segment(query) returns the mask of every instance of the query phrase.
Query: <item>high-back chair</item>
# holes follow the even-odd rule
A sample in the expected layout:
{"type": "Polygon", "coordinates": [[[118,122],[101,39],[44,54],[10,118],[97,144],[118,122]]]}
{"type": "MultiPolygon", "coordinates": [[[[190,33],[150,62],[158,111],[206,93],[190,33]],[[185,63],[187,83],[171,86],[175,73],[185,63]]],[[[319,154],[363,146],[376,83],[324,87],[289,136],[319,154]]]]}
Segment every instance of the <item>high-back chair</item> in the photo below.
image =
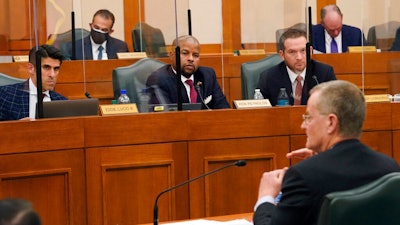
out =
{"type": "Polygon", "coordinates": [[[131,102],[136,103],[138,108],[141,109],[141,103],[140,98],[146,89],[146,83],[147,79],[151,74],[153,72],[164,65],[165,63],[155,59],[151,58],[142,58],[133,64],[128,66],[115,68],[112,73],[112,81],[113,85],[114,97],[116,99],[119,97],[121,89],[125,89],[129,98],[131,102]]]}
{"type": "Polygon", "coordinates": [[[279,54],[274,54],[267,57],[257,61],[243,63],[241,66],[241,72],[242,94],[242,98],[243,100],[248,99],[253,99],[254,93],[254,91],[258,83],[260,75],[260,73],[278,64],[283,61],[279,54]]]}
{"type": "Polygon", "coordinates": [[[141,23],[136,24],[132,32],[132,39],[135,52],[145,52],[150,57],[167,57],[168,55],[166,48],[164,37],[162,31],[158,28],[153,27],[148,24],[144,22],[139,22],[141,23]]]}
{"type": "Polygon", "coordinates": [[[23,79],[14,77],[1,73],[0,74],[0,86],[2,86],[12,84],[19,83],[24,81],[27,79],[23,79]]]}
{"type": "MultiPolygon", "coordinates": [[[[68,52],[68,44],[72,42],[72,30],[70,30],[56,35],[54,42],[51,44],[55,47],[62,51],[63,54],[68,58],[70,58],[71,57],[68,52]]],[[[76,28],[75,31],[75,41],[77,41],[83,39],[89,35],[90,33],[91,32],[87,30],[82,28],[76,28]]],[[[54,34],[53,34],[48,37],[51,38],[54,34]]]]}
{"type": "Polygon", "coordinates": [[[368,184],[354,189],[327,194],[324,199],[320,211],[318,225],[396,225],[400,224],[400,172],[395,172],[386,175],[368,184]]]}

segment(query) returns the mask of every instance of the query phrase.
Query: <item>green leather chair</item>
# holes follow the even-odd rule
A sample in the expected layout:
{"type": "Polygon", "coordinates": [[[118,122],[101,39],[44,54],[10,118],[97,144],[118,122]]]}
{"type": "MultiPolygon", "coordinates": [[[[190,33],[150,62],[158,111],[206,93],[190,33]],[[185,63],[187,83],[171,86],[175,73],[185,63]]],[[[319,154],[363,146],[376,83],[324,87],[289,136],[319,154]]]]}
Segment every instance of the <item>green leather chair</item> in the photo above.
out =
{"type": "Polygon", "coordinates": [[[113,85],[114,97],[116,99],[119,97],[121,89],[126,89],[128,97],[132,103],[136,103],[140,111],[141,107],[141,103],[140,98],[142,95],[143,91],[146,87],[146,82],[151,73],[166,64],[165,63],[155,59],[151,58],[144,58],[139,60],[133,64],[128,66],[115,68],[112,73],[112,81],[113,85]]]}
{"type": "Polygon", "coordinates": [[[395,172],[386,175],[366,185],[350,190],[331,193],[325,196],[319,215],[318,225],[400,225],[400,172],[395,172]]]}
{"type": "Polygon", "coordinates": [[[144,22],[139,22],[141,23],[136,24],[131,34],[133,43],[134,51],[137,52],[146,52],[147,56],[150,57],[155,58],[168,57],[168,53],[166,49],[166,45],[162,31],[158,28],[153,27],[148,24],[144,22]]]}
{"type": "MultiPolygon", "coordinates": [[[[71,43],[72,39],[72,30],[70,30],[63,33],[57,34],[53,44],[52,45],[57,48],[63,53],[66,58],[71,59],[71,57],[68,52],[68,44],[71,43]]],[[[75,31],[75,41],[79,41],[79,40],[83,39],[89,35],[90,35],[90,31],[87,30],[83,28],[76,28],[75,31]]],[[[56,34],[52,34],[48,37],[50,38],[56,34]]]]}
{"type": "Polygon", "coordinates": [[[14,77],[1,73],[0,74],[0,86],[2,86],[12,84],[19,83],[24,81],[27,79],[23,79],[14,77]]]}
{"type": "Polygon", "coordinates": [[[259,79],[260,73],[278,64],[283,61],[279,54],[274,54],[267,57],[257,61],[243,63],[241,66],[241,73],[242,95],[242,99],[244,100],[249,99],[253,99],[254,93],[254,91],[258,83],[259,79]]]}

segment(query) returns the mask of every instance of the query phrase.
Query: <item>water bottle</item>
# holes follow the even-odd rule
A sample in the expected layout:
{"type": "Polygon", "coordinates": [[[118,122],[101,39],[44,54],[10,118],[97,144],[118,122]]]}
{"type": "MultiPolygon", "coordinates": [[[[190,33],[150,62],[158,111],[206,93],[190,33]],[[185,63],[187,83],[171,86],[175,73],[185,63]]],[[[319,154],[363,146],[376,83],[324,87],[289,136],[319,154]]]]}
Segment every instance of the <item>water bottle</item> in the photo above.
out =
{"type": "Polygon", "coordinates": [[[147,89],[142,89],[139,99],[140,99],[140,112],[149,112],[149,105],[150,97],[149,90],[147,89]]]}
{"type": "Polygon", "coordinates": [[[254,99],[259,100],[260,99],[264,99],[264,98],[261,92],[260,93],[260,89],[255,89],[254,98],[254,99]]]}
{"type": "Polygon", "coordinates": [[[286,88],[280,88],[280,90],[277,100],[277,106],[288,106],[289,104],[289,97],[286,92],[286,88]]]}
{"type": "Polygon", "coordinates": [[[126,90],[125,89],[121,89],[120,94],[120,96],[118,98],[118,104],[126,104],[130,103],[130,100],[126,93],[126,90]]]}

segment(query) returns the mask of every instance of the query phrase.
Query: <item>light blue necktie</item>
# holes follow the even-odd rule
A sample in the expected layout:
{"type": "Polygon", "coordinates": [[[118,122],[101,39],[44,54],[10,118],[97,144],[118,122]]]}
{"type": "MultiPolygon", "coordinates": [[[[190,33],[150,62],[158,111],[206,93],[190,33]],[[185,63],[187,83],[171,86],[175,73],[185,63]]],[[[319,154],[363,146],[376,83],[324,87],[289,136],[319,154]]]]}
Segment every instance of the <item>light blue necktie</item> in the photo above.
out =
{"type": "Polygon", "coordinates": [[[331,53],[338,53],[338,48],[337,43],[333,37],[332,36],[331,47],[331,53]]]}
{"type": "Polygon", "coordinates": [[[96,59],[101,60],[102,60],[102,52],[104,48],[100,45],[98,48],[98,58],[96,59]]]}

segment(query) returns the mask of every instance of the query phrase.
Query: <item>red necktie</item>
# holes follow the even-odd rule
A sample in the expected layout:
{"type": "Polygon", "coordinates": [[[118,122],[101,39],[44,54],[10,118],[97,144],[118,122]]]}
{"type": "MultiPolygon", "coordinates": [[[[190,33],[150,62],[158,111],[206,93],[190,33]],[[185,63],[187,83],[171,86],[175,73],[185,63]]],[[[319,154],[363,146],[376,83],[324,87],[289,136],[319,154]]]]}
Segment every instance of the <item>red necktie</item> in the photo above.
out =
{"type": "Polygon", "coordinates": [[[297,85],[296,83],[296,88],[294,98],[294,105],[301,105],[302,91],[302,84],[301,82],[303,78],[299,75],[296,77],[297,85]]]}
{"type": "Polygon", "coordinates": [[[197,93],[194,87],[193,82],[192,80],[186,80],[185,83],[187,83],[190,87],[190,102],[192,103],[196,103],[197,101],[197,93]]]}

